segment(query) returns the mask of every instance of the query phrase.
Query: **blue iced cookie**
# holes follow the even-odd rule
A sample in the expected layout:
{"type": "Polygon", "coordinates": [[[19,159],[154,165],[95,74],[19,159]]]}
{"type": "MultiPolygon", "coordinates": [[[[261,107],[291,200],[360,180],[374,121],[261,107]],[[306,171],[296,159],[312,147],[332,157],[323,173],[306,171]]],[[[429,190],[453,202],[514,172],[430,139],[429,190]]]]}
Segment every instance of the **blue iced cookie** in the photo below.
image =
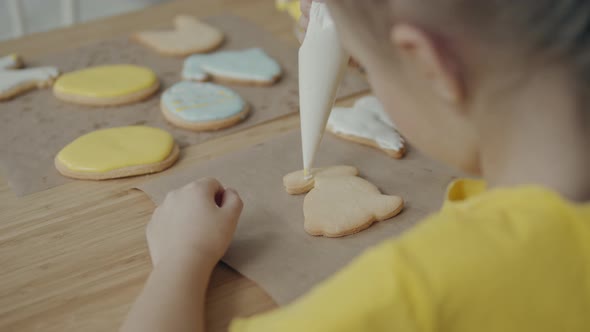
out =
{"type": "Polygon", "coordinates": [[[199,81],[205,81],[212,77],[216,80],[225,82],[250,84],[255,85],[272,85],[281,78],[281,66],[261,49],[257,48],[252,48],[239,51],[227,51],[208,54],[196,54],[189,57],[185,60],[182,74],[184,79],[199,81]]]}
{"type": "Polygon", "coordinates": [[[166,90],[163,94],[161,100],[161,107],[164,117],[171,123],[179,127],[196,131],[205,131],[222,129],[236,124],[244,120],[247,116],[249,112],[249,106],[237,93],[230,89],[222,86],[211,83],[194,82],[184,81],[175,84],[166,90]]]}

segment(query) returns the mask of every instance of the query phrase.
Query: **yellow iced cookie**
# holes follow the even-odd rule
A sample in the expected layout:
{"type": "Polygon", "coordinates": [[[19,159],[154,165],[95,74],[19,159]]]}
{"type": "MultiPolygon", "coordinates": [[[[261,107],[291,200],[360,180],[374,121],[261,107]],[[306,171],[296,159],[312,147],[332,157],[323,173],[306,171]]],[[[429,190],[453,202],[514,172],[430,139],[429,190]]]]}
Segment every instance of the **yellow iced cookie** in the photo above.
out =
{"type": "Polygon", "coordinates": [[[159,172],[173,165],[179,155],[179,150],[171,134],[161,129],[144,126],[130,126],[98,130],[81,136],[62,149],[55,158],[55,166],[60,173],[68,177],[82,179],[99,180],[126,177],[136,175],[159,172]]]}
{"type": "Polygon", "coordinates": [[[155,74],[151,69],[134,65],[105,65],[80,70],[68,73],[63,75],[55,82],[53,90],[56,97],[62,100],[75,103],[98,106],[112,106],[136,102],[144,99],[150,96],[159,89],[159,82],[155,74]]]}

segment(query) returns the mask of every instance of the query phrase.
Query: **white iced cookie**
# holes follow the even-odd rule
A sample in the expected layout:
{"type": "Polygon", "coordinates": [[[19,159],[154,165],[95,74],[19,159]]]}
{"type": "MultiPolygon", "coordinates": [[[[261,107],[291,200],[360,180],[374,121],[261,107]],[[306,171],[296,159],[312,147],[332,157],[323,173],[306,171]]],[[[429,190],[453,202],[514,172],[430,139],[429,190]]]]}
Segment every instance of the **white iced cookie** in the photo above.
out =
{"type": "Polygon", "coordinates": [[[224,35],[220,30],[198,20],[190,16],[180,15],[174,19],[175,30],[163,30],[145,31],[137,33],[133,36],[136,41],[149,47],[164,55],[175,56],[186,56],[195,53],[203,53],[211,51],[217,48],[223,43],[224,35]]]}
{"type": "Polygon", "coordinates": [[[21,68],[23,64],[21,57],[16,54],[11,54],[6,56],[0,57],[0,70],[14,69],[21,68]]]}
{"type": "Polygon", "coordinates": [[[332,112],[328,121],[327,130],[338,137],[362,144],[380,149],[389,155],[394,158],[402,158],[406,153],[405,141],[396,129],[394,125],[385,112],[382,105],[375,96],[368,96],[359,99],[352,108],[335,107],[332,112]]]}
{"type": "Polygon", "coordinates": [[[230,51],[218,52],[210,54],[198,54],[190,56],[185,60],[182,75],[185,80],[207,81],[211,76],[214,80],[225,82],[267,86],[273,84],[280,79],[282,71],[280,65],[260,48],[253,48],[239,51],[230,51]]]}
{"type": "Polygon", "coordinates": [[[19,69],[22,65],[22,59],[17,55],[8,55],[0,58],[0,101],[9,99],[15,96],[36,88],[50,86],[59,75],[58,69],[54,67],[41,67],[25,69],[19,69]]]}
{"type": "Polygon", "coordinates": [[[403,199],[398,196],[383,195],[375,185],[357,176],[359,170],[350,166],[335,166],[326,168],[312,170],[313,180],[305,179],[302,170],[285,175],[282,181],[288,193],[297,194],[308,192],[303,202],[304,222],[304,228],[307,233],[314,236],[339,237],[350,235],[366,229],[376,222],[389,219],[400,213],[404,206],[403,199]]]}

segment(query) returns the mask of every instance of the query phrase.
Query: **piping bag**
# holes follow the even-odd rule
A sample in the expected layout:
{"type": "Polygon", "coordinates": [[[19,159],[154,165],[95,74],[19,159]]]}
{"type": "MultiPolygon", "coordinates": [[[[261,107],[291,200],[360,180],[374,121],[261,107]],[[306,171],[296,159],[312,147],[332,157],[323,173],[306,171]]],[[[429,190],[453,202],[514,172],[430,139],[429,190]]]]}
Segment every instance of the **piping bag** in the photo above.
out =
{"type": "Polygon", "coordinates": [[[328,119],[335,101],[337,91],[347,67],[349,55],[344,49],[341,43],[333,21],[330,16],[325,3],[312,2],[308,27],[304,40],[299,50],[299,73],[300,115],[304,176],[308,179],[312,177],[311,171],[316,153],[324,133],[328,119]]]}

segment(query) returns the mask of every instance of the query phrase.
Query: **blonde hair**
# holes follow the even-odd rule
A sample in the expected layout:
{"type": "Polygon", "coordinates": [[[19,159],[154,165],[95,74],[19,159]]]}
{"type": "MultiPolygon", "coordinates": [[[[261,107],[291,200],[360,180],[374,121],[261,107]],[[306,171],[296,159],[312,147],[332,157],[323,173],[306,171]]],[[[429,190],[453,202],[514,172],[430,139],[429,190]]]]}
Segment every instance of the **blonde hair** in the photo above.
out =
{"type": "Polygon", "coordinates": [[[428,29],[436,32],[457,30],[465,32],[472,38],[485,42],[491,42],[490,47],[506,47],[513,56],[521,58],[525,62],[530,63],[531,59],[556,62],[571,67],[572,73],[590,84],[590,1],[586,0],[333,0],[328,2],[334,10],[358,23],[355,27],[366,46],[376,48],[385,48],[383,41],[388,39],[392,24],[402,14],[397,12],[401,7],[404,12],[423,21],[428,29]]]}

